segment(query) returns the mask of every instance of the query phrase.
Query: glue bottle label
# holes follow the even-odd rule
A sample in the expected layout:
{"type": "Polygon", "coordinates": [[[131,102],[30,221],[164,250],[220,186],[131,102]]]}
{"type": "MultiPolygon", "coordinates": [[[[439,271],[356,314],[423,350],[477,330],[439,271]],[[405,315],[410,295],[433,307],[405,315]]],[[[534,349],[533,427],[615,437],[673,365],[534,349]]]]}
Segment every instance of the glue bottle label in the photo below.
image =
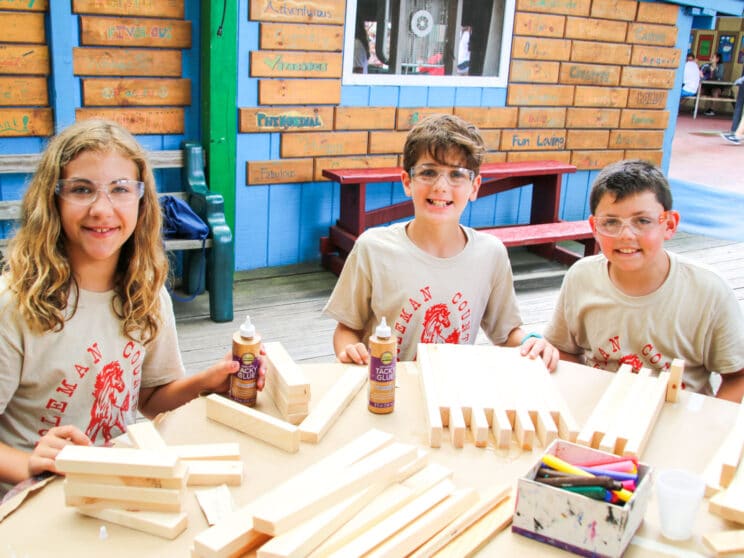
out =
{"type": "Polygon", "coordinates": [[[369,410],[375,412],[392,412],[394,406],[395,390],[396,356],[390,351],[384,351],[378,356],[372,355],[370,356],[369,410]]]}

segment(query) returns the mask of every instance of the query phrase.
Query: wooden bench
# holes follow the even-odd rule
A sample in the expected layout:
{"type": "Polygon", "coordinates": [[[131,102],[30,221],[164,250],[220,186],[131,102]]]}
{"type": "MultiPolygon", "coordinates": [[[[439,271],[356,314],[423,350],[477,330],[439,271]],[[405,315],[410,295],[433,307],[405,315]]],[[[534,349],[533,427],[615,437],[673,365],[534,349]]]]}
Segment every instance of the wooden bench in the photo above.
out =
{"type": "MultiPolygon", "coordinates": [[[[204,173],[204,153],[201,146],[194,142],[185,142],[181,150],[151,151],[148,155],[153,169],[181,168],[181,185],[184,190],[177,192],[159,192],[159,195],[171,195],[186,200],[198,215],[208,224],[210,231],[206,244],[206,278],[201,270],[205,264],[201,252],[203,247],[201,240],[167,239],[164,244],[167,251],[184,251],[182,289],[190,295],[206,288],[209,294],[210,318],[216,322],[233,321],[233,280],[234,258],[233,237],[224,215],[224,200],[220,194],[212,193],[207,186],[204,173]]],[[[28,175],[34,172],[40,159],[40,154],[27,154],[9,155],[0,155],[0,174],[17,174],[28,175]]],[[[21,217],[21,200],[0,201],[0,222],[18,221],[21,217]]],[[[0,238],[0,254],[7,248],[9,238],[0,238]]]]}
{"type": "MultiPolygon", "coordinates": [[[[546,258],[553,259],[569,265],[581,257],[596,253],[597,249],[588,221],[561,221],[559,217],[560,195],[563,174],[576,172],[575,166],[555,161],[535,161],[529,162],[484,164],[481,168],[482,184],[478,194],[479,198],[527,185],[533,184],[530,224],[480,229],[502,239],[506,246],[531,246],[533,251],[546,258]],[[577,253],[554,244],[566,240],[578,241],[585,245],[583,253],[577,253]]],[[[366,229],[413,215],[413,203],[409,200],[373,210],[365,210],[367,185],[378,183],[400,182],[401,167],[375,169],[324,169],[322,175],[340,183],[340,214],[336,225],[330,227],[329,236],[321,238],[320,245],[323,266],[338,274],[357,237],[366,229]]]]}
{"type": "Polygon", "coordinates": [[[697,115],[700,101],[730,103],[735,106],[736,100],[736,95],[728,96],[724,96],[724,93],[731,92],[733,87],[735,86],[734,82],[721,81],[715,80],[701,80],[695,98],[693,113],[693,119],[695,119],[697,115]],[[721,96],[717,97],[712,96],[702,95],[702,90],[704,85],[709,85],[722,88],[721,96]]]}

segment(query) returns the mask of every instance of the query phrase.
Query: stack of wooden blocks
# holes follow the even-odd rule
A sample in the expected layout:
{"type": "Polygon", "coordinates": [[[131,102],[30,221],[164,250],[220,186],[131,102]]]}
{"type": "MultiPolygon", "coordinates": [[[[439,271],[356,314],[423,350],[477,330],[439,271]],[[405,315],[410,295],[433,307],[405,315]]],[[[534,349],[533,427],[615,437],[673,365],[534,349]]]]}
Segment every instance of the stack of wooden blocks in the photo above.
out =
{"type": "Polygon", "coordinates": [[[309,412],[310,390],[310,382],[300,367],[293,360],[282,345],[278,342],[269,342],[264,344],[267,362],[265,384],[265,391],[272,399],[276,407],[286,422],[296,425],[302,422],[309,412]]]}
{"type": "Polygon", "coordinates": [[[470,489],[458,490],[451,481],[452,472],[443,466],[427,463],[427,454],[413,446],[395,442],[390,434],[375,430],[371,430],[195,537],[192,555],[217,557],[238,555],[258,547],[257,554],[260,558],[299,556],[401,556],[416,552],[415,556],[431,556],[463,533],[470,535],[456,553],[463,556],[510,523],[512,510],[508,500],[510,487],[492,487],[481,495],[470,489]]]}

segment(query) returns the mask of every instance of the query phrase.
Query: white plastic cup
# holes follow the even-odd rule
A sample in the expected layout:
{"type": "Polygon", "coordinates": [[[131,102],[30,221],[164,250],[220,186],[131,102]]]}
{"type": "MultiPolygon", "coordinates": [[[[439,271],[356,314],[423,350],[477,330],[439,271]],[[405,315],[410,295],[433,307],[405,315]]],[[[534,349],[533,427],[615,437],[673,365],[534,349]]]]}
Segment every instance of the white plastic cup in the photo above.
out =
{"type": "Polygon", "coordinates": [[[687,471],[679,469],[670,469],[659,472],[656,476],[655,484],[661,531],[663,536],[670,540],[681,541],[690,538],[700,504],[704,495],[705,483],[700,477],[687,471]]]}

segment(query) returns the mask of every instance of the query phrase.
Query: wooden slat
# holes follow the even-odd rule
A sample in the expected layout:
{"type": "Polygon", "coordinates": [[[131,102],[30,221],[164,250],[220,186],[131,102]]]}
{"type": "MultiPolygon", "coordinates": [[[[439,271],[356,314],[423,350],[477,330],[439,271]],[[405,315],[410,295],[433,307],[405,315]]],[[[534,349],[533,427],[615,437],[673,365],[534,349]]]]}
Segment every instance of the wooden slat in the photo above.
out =
{"type": "MultiPolygon", "coordinates": [[[[0,11],[0,29],[2,29],[2,41],[5,43],[22,43],[45,44],[44,13],[30,13],[4,12],[0,11]]],[[[0,8],[4,8],[1,2],[0,8]]]]}
{"type": "Polygon", "coordinates": [[[119,46],[132,47],[137,46],[163,48],[191,48],[191,22],[187,21],[144,18],[119,18],[88,16],[80,16],[81,45],[119,46]]]}
{"type": "Polygon", "coordinates": [[[316,25],[310,26],[299,23],[281,23],[262,23],[260,27],[260,49],[289,50],[316,50],[341,52],[343,46],[343,36],[344,28],[340,25],[316,25]]]}
{"type": "MultiPolygon", "coordinates": [[[[41,157],[41,153],[33,153],[31,154],[0,154],[0,174],[7,174],[12,173],[27,174],[34,173],[41,157]]],[[[181,168],[183,165],[183,153],[181,149],[175,150],[149,151],[147,154],[151,165],[154,169],[163,168],[181,168]]],[[[175,193],[168,193],[172,195],[175,193]]]]}
{"type": "Polygon", "coordinates": [[[133,511],[114,509],[101,509],[79,508],[76,510],[81,514],[168,539],[174,539],[186,529],[188,522],[188,516],[185,512],[174,513],[147,511],[133,511]]]}
{"type": "Polygon", "coordinates": [[[182,76],[182,55],[181,50],[136,48],[97,48],[75,47],[73,51],[73,71],[75,75],[98,76],[137,76],[178,77],[182,76]]]}
{"type": "Polygon", "coordinates": [[[40,77],[0,77],[0,105],[7,106],[17,105],[29,106],[48,105],[48,100],[47,83],[46,78],[40,77]]]}
{"type": "Polygon", "coordinates": [[[47,10],[48,6],[47,0],[3,0],[2,5],[2,10],[30,11],[43,12],[47,10]]]}
{"type": "Polygon", "coordinates": [[[184,79],[130,78],[126,79],[114,78],[82,79],[83,93],[83,104],[94,106],[149,106],[174,105],[185,106],[191,104],[190,79],[184,79]]]}
{"type": "Polygon", "coordinates": [[[96,119],[105,119],[114,121],[122,125],[133,134],[184,134],[184,109],[178,108],[119,108],[115,109],[97,108],[81,108],[76,110],[76,116],[77,120],[96,119]]]}
{"type": "Polygon", "coordinates": [[[0,137],[49,136],[53,133],[52,111],[48,108],[0,108],[0,137]]]}
{"type": "Polygon", "coordinates": [[[49,50],[47,46],[35,45],[25,44],[27,45],[0,45],[0,74],[29,75],[47,75],[50,73],[49,50]]]}
{"type": "Polygon", "coordinates": [[[255,77],[264,77],[281,78],[292,77],[315,78],[337,78],[341,77],[342,54],[338,53],[320,52],[294,52],[257,50],[250,53],[250,76],[255,77]]]}
{"type": "Polygon", "coordinates": [[[122,2],[101,2],[101,0],[73,0],[72,9],[73,13],[92,14],[125,15],[132,16],[163,17],[183,19],[184,15],[184,1],[122,2]]]}
{"type": "Polygon", "coordinates": [[[64,447],[56,457],[56,467],[62,472],[66,473],[124,475],[160,478],[171,478],[176,476],[178,460],[176,456],[153,451],[124,448],[110,448],[91,446],[81,446],[69,445],[64,447]]]}

